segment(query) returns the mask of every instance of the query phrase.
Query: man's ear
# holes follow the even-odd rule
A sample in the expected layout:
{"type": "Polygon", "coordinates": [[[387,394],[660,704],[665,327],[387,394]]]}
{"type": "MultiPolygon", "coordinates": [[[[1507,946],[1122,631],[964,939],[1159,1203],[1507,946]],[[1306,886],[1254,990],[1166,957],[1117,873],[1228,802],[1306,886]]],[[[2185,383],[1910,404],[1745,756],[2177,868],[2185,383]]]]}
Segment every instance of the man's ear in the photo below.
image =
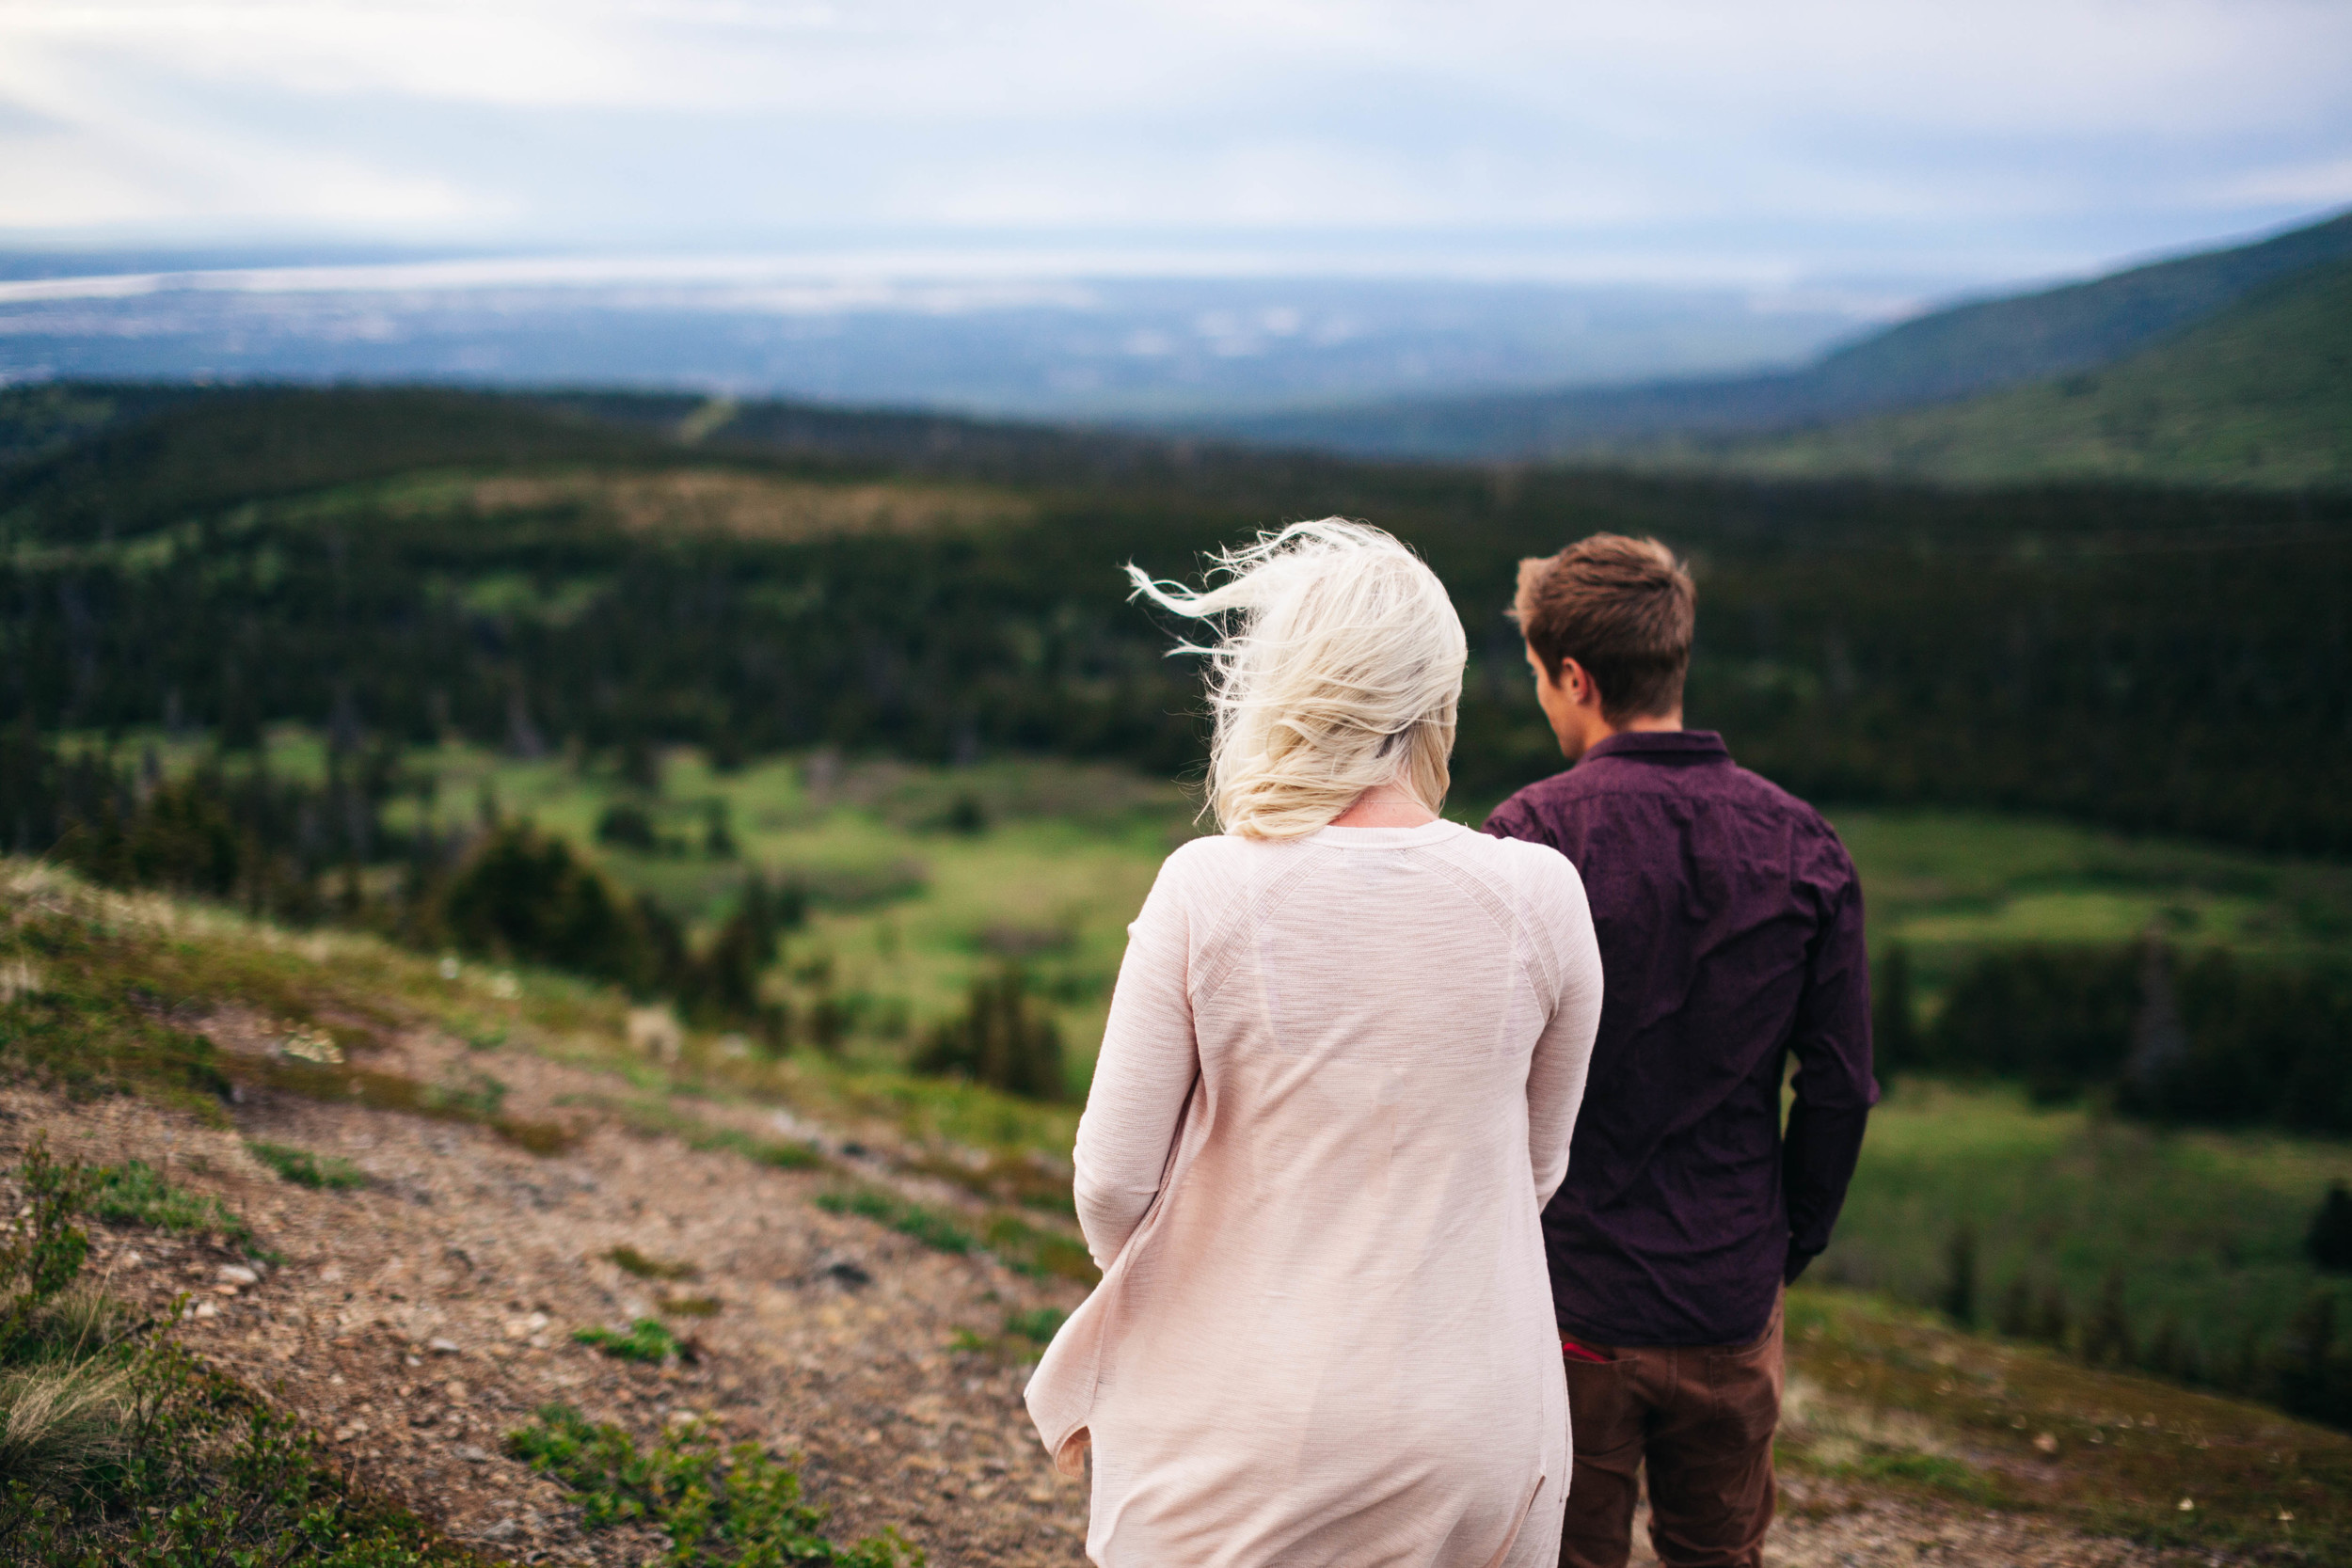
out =
{"type": "Polygon", "coordinates": [[[1593,705],[1596,700],[1597,688],[1589,675],[1575,658],[1569,657],[1562,658],[1554,682],[1573,706],[1581,707],[1593,705]]]}

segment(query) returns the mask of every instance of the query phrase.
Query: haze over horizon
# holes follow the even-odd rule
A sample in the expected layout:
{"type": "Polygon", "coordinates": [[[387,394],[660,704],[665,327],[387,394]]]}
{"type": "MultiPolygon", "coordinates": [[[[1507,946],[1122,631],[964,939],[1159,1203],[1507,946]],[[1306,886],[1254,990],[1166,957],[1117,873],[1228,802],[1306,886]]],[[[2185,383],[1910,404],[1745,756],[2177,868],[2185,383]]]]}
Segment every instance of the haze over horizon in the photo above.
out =
{"type": "Polygon", "coordinates": [[[1923,1],[1811,0],[1769,10],[1705,0],[1635,8],[1377,0],[1082,6],[1017,0],[977,15],[922,0],[848,6],[790,0],[23,0],[0,10],[0,382],[68,375],[597,381],[1071,417],[1180,417],[1428,391],[1528,388],[1785,367],[1910,312],[2275,231],[2352,201],[2352,10],[2293,0],[1990,2],[1960,15],[1923,1]]]}

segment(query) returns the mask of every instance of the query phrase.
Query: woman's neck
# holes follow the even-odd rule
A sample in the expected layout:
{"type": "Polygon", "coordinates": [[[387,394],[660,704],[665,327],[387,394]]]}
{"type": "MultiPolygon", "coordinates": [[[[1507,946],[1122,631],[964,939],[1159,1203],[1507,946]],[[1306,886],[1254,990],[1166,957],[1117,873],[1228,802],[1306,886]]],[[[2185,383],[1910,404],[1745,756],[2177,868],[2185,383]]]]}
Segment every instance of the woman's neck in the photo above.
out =
{"type": "Polygon", "coordinates": [[[1425,825],[1437,819],[1433,812],[1399,785],[1386,784],[1365,791],[1331,822],[1331,826],[1352,828],[1411,828],[1425,825]]]}

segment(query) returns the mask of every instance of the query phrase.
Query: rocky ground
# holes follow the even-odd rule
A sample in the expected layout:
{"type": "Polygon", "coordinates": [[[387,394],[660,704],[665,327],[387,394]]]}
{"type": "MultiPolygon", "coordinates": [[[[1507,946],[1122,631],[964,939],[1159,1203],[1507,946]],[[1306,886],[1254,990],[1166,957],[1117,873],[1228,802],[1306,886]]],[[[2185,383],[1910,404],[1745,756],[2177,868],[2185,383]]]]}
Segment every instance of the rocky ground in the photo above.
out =
{"type": "MultiPolygon", "coordinates": [[[[895,1170],[888,1153],[831,1141],[834,1167],[793,1172],[629,1131],[584,1107],[612,1086],[603,1074],[502,1052],[493,1061],[515,1114],[569,1119],[580,1135],[562,1153],[536,1156],[481,1126],[249,1091],[223,1131],[119,1099],[72,1105],[25,1088],[0,1096],[0,1156],[46,1128],[57,1151],[93,1164],[142,1159],[245,1214],[278,1263],[260,1268],[211,1243],[102,1227],[92,1265],[113,1291],[157,1307],[187,1294],[186,1339],[206,1355],[316,1424],[364,1477],[492,1555],[522,1562],[640,1563],[655,1552],[655,1538],[627,1529],[585,1533],[564,1491],[502,1454],[502,1437],[546,1402],[563,1402],[649,1438],[674,1418],[701,1416],[802,1460],[804,1480],[843,1540],[897,1527],[938,1565],[1082,1563],[1086,1491],[1055,1474],[1019,1402],[1032,1346],[1004,1331],[1010,1313],[1075,1305],[1081,1287],[1018,1275],[983,1252],[954,1256],[813,1200],[852,1174],[947,1207],[968,1198],[895,1170]],[[572,1330],[666,1313],[694,1358],[660,1367],[628,1365],[572,1340],[572,1330]],[[371,1179],[356,1191],[311,1190],[278,1180],[246,1149],[252,1137],[349,1159],[371,1179]],[[678,1269],[675,1280],[641,1276],[612,1260],[618,1249],[678,1269]]],[[[2171,1560],[2122,1543],[2086,1538],[2028,1516],[1991,1514],[1792,1476],[1766,1556],[1772,1564],[2128,1564],[2171,1560]]],[[[369,1068],[432,1080],[467,1066],[457,1041],[405,1037],[369,1068]]],[[[223,1013],[206,1030],[234,1051],[263,1048],[249,1021],[223,1013]]],[[[712,1117],[773,1115],[710,1107],[712,1117]]]]}

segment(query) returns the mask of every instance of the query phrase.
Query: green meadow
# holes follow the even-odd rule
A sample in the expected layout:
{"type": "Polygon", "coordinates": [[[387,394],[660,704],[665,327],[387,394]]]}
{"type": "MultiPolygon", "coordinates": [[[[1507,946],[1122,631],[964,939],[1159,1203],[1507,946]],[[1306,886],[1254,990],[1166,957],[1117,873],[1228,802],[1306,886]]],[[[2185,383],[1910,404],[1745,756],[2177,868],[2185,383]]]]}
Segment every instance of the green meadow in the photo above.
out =
{"type": "MultiPolygon", "coordinates": [[[[625,778],[620,762],[558,755],[533,760],[453,744],[406,754],[415,777],[433,781],[392,812],[468,823],[485,810],[530,820],[583,847],[617,880],[706,927],[723,918],[750,869],[804,887],[810,910],[766,982],[802,1019],[828,1009],[842,1030],[827,1060],[802,1046],[803,1069],[910,1086],[901,1070],[927,1028],[960,1013],[973,980],[1017,964],[1063,1034],[1069,1102],[1083,1101],[1130,921],[1168,851],[1208,827],[1193,790],[1116,767],[1006,759],[954,769],[801,753],[721,771],[691,748],[668,749],[625,778]],[[642,814],[651,846],[598,843],[597,825],[617,805],[642,814]]],[[[2142,1343],[2168,1326],[2215,1369],[2238,1354],[2248,1334],[2269,1343],[2324,1279],[2302,1256],[2304,1228],[2330,1180],[2352,1180],[2352,1146],[2279,1135],[2163,1131],[2084,1107],[2037,1107],[2006,1086],[1896,1081],[1877,1115],[1836,1243],[1819,1266],[1821,1279],[1927,1304],[1947,1291],[1954,1231],[1974,1228],[1979,1323],[1991,1324],[2011,1286],[2063,1293],[2078,1325],[2120,1269],[2127,1313],[2142,1343]]],[[[1976,952],[2027,942],[2122,942],[2154,929],[2185,948],[2217,943],[2252,961],[2352,961],[2352,867],[2122,835],[2066,822],[1954,811],[1832,808],[1864,879],[1874,951],[1900,942],[1913,954],[1918,1006],[1931,1017],[1947,978],[1976,952]]],[[[289,727],[270,736],[270,767],[306,776],[326,767],[322,738],[289,727]]],[[[1067,1113],[1004,1129],[1000,1142],[1066,1138],[1067,1113]]],[[[1456,802],[1452,816],[1475,823],[1489,802],[1456,802]]]]}
{"type": "Polygon", "coordinates": [[[2158,1129],[2107,1116],[2095,1109],[2034,1107],[2014,1088],[1905,1081],[1893,1085],[1873,1117],[1867,1146],[1832,1247],[1814,1267],[1820,1283],[1883,1291],[1909,1303],[1941,1302],[1951,1281],[1951,1241],[1963,1224],[1975,1234],[1975,1323],[1988,1329],[1999,1320],[2006,1295],[2022,1280],[2036,1308],[2052,1287],[2062,1292],[2078,1329],[2118,1273],[2130,1328],[2142,1350],[2169,1329],[2215,1374],[2230,1374],[2248,1339],[2274,1342],[2307,1298],[2330,1283],[2304,1256],[2303,1240],[2316,1204],[2331,1180],[2352,1181],[2352,1145],[2281,1135],[2158,1129]]]}
{"type": "MultiPolygon", "coordinates": [[[[777,756],[723,771],[693,747],[663,749],[630,781],[613,759],[555,754],[531,761],[485,748],[453,744],[407,752],[404,764],[432,786],[387,812],[396,826],[428,816],[447,826],[471,824],[485,809],[529,820],[586,848],[621,884],[652,895],[691,925],[716,923],[753,867],[802,884],[812,897],[808,927],[794,935],[771,985],[804,1001],[825,993],[854,1005],[850,1050],[893,1064],[913,1034],[956,1009],[970,980],[1005,960],[1021,963],[1061,1019],[1076,1093],[1082,1095],[1125,935],[1161,858],[1189,836],[1213,830],[1195,788],[1116,766],[1011,758],[953,768],[847,758],[831,752],[777,756]],[[650,849],[597,842],[597,823],[615,805],[642,812],[656,839],[650,849]],[[714,820],[733,849],[709,852],[714,820]]],[[[1864,880],[1874,955],[1900,942],[1912,954],[1916,1004],[1931,1018],[1951,975],[1977,952],[2032,943],[2122,943],[2154,931],[2185,949],[2219,945],[2252,962],[2352,962],[2352,866],[2132,835],[2066,821],[1957,809],[1828,807],[1864,880]]],[[[301,778],[325,774],[326,743],[318,733],[286,725],[268,736],[268,766],[301,778]]],[[[127,753],[153,747],[167,769],[192,764],[197,751],[135,732],[119,742],[127,753]]],[[[1474,826],[1495,802],[1456,798],[1447,815],[1474,826]]]]}

